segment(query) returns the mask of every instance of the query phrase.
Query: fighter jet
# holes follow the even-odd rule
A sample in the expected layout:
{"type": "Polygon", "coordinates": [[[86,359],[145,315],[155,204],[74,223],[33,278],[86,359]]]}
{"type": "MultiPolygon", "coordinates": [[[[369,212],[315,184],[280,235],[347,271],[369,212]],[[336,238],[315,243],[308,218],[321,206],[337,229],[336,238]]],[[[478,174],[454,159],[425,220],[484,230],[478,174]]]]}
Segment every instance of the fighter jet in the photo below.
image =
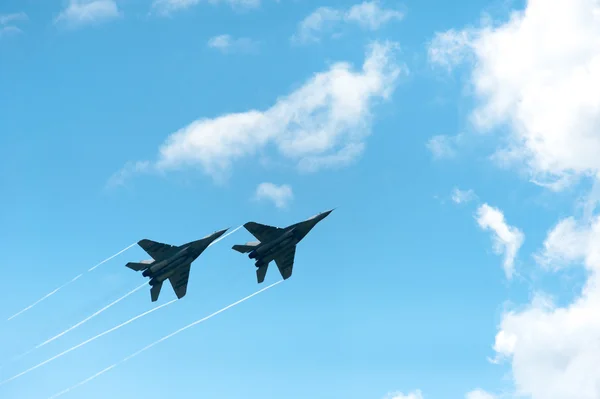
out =
{"type": "Polygon", "coordinates": [[[151,299],[154,303],[158,298],[164,281],[168,279],[178,299],[180,299],[186,295],[191,265],[192,262],[213,242],[229,229],[225,229],[209,235],[199,240],[194,241],[178,246],[160,243],[147,239],[143,239],[138,242],[139,246],[150,255],[154,259],[137,262],[130,262],[125,265],[135,271],[143,271],[142,276],[150,278],[149,284],[151,287],[151,299]]]}
{"type": "Polygon", "coordinates": [[[320,213],[302,222],[297,223],[284,228],[278,228],[253,222],[249,222],[243,225],[258,241],[246,243],[245,245],[235,245],[231,248],[241,253],[249,253],[248,257],[251,259],[256,259],[256,268],[257,280],[259,284],[264,281],[269,263],[274,260],[284,280],[289,278],[292,274],[295,256],[296,246],[308,233],[315,225],[329,215],[334,209],[320,213]]]}

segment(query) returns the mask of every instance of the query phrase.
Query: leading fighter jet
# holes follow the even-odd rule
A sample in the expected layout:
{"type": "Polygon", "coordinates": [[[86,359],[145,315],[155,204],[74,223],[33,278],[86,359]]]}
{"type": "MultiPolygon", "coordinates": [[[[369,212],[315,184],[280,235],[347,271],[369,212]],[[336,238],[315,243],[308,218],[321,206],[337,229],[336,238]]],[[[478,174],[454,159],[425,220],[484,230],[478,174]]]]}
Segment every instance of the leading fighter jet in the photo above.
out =
{"type": "Polygon", "coordinates": [[[257,280],[259,284],[264,281],[269,263],[274,260],[278,268],[283,279],[288,279],[292,274],[295,256],[296,246],[308,233],[315,225],[329,215],[334,209],[320,213],[302,222],[297,223],[284,228],[279,228],[253,222],[249,222],[243,225],[258,241],[246,243],[245,245],[235,245],[231,248],[241,253],[249,253],[248,257],[251,259],[256,259],[256,268],[257,280]]]}
{"type": "Polygon", "coordinates": [[[207,247],[228,230],[227,228],[209,235],[201,239],[178,246],[169,245],[146,239],[139,240],[138,245],[154,259],[137,262],[130,262],[125,265],[135,271],[143,271],[142,276],[150,278],[149,284],[151,287],[151,299],[154,303],[158,298],[164,281],[168,279],[178,299],[180,299],[186,295],[191,265],[191,264],[207,247]]]}

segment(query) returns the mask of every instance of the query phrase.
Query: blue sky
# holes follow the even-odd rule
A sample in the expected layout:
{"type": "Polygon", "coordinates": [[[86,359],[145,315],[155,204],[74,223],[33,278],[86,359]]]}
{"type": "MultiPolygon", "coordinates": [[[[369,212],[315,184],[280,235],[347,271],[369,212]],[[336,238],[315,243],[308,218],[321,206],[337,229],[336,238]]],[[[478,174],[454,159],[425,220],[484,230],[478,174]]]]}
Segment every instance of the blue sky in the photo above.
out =
{"type": "MultiPolygon", "coordinates": [[[[468,398],[598,399],[600,326],[595,320],[600,307],[600,256],[594,244],[600,223],[596,213],[600,107],[594,94],[600,88],[599,5],[596,0],[420,2],[274,1],[265,0],[193,1],[72,0],[39,2],[10,0],[0,4],[0,183],[3,195],[0,222],[3,253],[0,330],[0,380],[5,380],[155,306],[146,287],[71,332],[14,362],[7,361],[68,328],[146,281],[123,264],[149,258],[137,245],[87,274],[87,269],[143,238],[177,245],[250,221],[283,227],[337,206],[298,247],[293,278],[154,347],[64,395],[71,398],[142,397],[413,399],[468,398]],[[81,273],[82,277],[18,317],[5,319],[81,273]]],[[[254,263],[230,247],[254,239],[242,228],[210,248],[193,263],[187,297],[0,386],[1,398],[46,398],[88,378],[160,338],[262,288],[256,283],[254,263]]],[[[166,285],[158,305],[176,298],[166,285]]],[[[272,266],[263,286],[281,279],[272,266]]]]}

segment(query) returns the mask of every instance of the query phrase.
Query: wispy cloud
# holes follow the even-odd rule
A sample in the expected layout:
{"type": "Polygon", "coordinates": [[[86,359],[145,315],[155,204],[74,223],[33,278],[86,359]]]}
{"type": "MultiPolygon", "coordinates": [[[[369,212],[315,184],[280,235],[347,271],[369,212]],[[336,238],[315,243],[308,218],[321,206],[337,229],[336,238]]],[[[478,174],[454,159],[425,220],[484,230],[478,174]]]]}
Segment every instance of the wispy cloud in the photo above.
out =
{"type": "Polygon", "coordinates": [[[144,172],[148,172],[152,170],[152,166],[150,162],[146,161],[138,161],[136,162],[130,162],[125,165],[122,169],[112,175],[109,179],[106,186],[108,188],[114,188],[119,186],[123,186],[128,179],[133,176],[144,172]]]}
{"type": "Polygon", "coordinates": [[[517,228],[506,223],[504,215],[499,209],[492,207],[485,203],[478,208],[476,216],[477,222],[482,229],[493,233],[494,247],[494,251],[498,254],[504,254],[504,258],[503,267],[507,278],[511,279],[514,273],[514,263],[517,253],[524,241],[524,234],[517,228]]]}
{"type": "Polygon", "coordinates": [[[432,154],[434,158],[439,159],[447,159],[455,157],[457,154],[457,147],[463,138],[463,134],[458,134],[454,136],[444,135],[438,135],[433,137],[427,142],[426,146],[432,154]]]}
{"type": "Polygon", "coordinates": [[[470,392],[466,394],[466,399],[494,399],[497,398],[493,395],[485,391],[480,389],[477,389],[470,392]]]}
{"type": "Polygon", "coordinates": [[[559,221],[553,229],[549,231],[543,245],[543,249],[534,255],[534,259],[542,266],[548,269],[557,270],[581,261],[589,250],[594,245],[592,231],[589,224],[585,222],[578,221],[573,217],[569,217],[559,221]]]}
{"type": "Polygon", "coordinates": [[[458,204],[462,203],[466,203],[474,200],[477,199],[477,196],[473,190],[471,189],[464,191],[459,189],[455,187],[452,192],[452,196],[451,197],[452,201],[458,204]]]}
{"type": "Polygon", "coordinates": [[[18,27],[17,27],[15,23],[28,20],[28,16],[23,12],[18,13],[4,14],[0,14],[0,37],[15,34],[21,33],[23,31],[18,27]]]}
{"type": "Polygon", "coordinates": [[[228,34],[224,34],[210,38],[207,44],[210,48],[217,49],[224,53],[241,52],[249,53],[257,51],[259,46],[258,42],[252,39],[243,37],[239,38],[235,38],[228,34]]]}
{"type": "Polygon", "coordinates": [[[323,34],[331,32],[344,23],[349,24],[355,24],[364,29],[373,31],[378,29],[389,22],[395,20],[401,20],[404,15],[400,10],[382,8],[378,1],[365,1],[365,2],[355,5],[347,9],[343,9],[327,7],[322,7],[318,8],[299,23],[298,30],[292,37],[292,42],[302,44],[313,42],[318,42],[323,34]]]}
{"type": "Polygon", "coordinates": [[[252,110],[243,113],[227,114],[211,119],[197,120],[169,136],[159,150],[159,157],[152,167],[160,171],[174,170],[189,167],[198,167],[218,181],[226,178],[230,173],[233,162],[243,157],[255,154],[270,144],[285,158],[295,162],[300,171],[310,172],[327,167],[338,167],[350,164],[362,153],[367,136],[371,133],[372,109],[376,100],[384,100],[390,97],[404,68],[395,61],[396,43],[385,42],[370,44],[362,70],[354,71],[350,64],[343,62],[336,63],[327,71],[318,73],[289,95],[279,98],[275,104],[264,111],[252,110]]]}
{"type": "MultiPolygon", "coordinates": [[[[152,12],[159,15],[168,16],[175,12],[184,10],[194,6],[200,3],[200,0],[154,0],[152,4],[152,12]]],[[[213,4],[225,3],[236,9],[250,9],[259,7],[261,3],[261,0],[208,0],[208,3],[213,4]]]]}
{"type": "Polygon", "coordinates": [[[70,28],[77,28],[85,25],[96,24],[117,18],[122,15],[118,8],[115,0],[70,0],[69,5],[56,17],[54,22],[70,28]]]}
{"type": "Polygon", "coordinates": [[[404,394],[400,392],[392,392],[387,394],[384,398],[385,399],[424,399],[424,395],[423,397],[421,390],[416,390],[407,394],[404,394]]]}
{"type": "Polygon", "coordinates": [[[277,208],[283,208],[287,207],[288,203],[293,199],[293,193],[292,189],[290,185],[284,184],[279,186],[269,182],[265,182],[258,185],[256,189],[255,196],[256,200],[269,200],[273,202],[277,208]]]}

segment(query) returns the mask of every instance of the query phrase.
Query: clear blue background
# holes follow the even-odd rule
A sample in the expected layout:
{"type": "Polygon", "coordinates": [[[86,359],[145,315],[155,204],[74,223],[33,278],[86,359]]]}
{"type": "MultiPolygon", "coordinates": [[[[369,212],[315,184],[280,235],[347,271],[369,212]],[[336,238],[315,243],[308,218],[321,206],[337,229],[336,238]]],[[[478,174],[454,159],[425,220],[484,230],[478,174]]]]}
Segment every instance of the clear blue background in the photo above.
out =
{"type": "MultiPolygon", "coordinates": [[[[6,323],[8,317],[66,281],[142,237],[178,245],[226,227],[236,227],[250,220],[282,227],[336,206],[337,210],[315,228],[298,248],[294,278],[157,346],[69,394],[65,398],[334,398],[354,399],[381,398],[389,391],[421,389],[427,399],[460,397],[478,385],[492,391],[504,388],[506,368],[487,362],[504,300],[525,301],[529,284],[522,280],[506,283],[499,258],[492,252],[489,234],[479,231],[473,216],[476,203],[456,206],[449,199],[452,187],[473,188],[482,200],[503,210],[509,223],[518,219],[527,237],[519,261],[524,269],[532,260],[526,255],[538,247],[557,212],[571,202],[570,194],[550,200],[538,189],[491,164],[484,154],[466,149],[467,155],[451,161],[434,161],[424,144],[431,136],[465,131],[469,104],[459,80],[432,70],[426,62],[426,45],[435,32],[476,22],[488,2],[407,1],[405,19],[372,34],[353,29],[343,38],[303,47],[289,45],[297,23],[320,5],[349,6],[347,2],[265,2],[258,10],[239,13],[224,5],[202,4],[168,18],[147,17],[149,1],[120,2],[126,18],[74,31],[59,30],[50,22],[65,4],[58,1],[43,2],[8,0],[0,4],[0,13],[27,12],[30,20],[19,24],[24,34],[0,39],[0,233],[2,284],[0,292],[0,360],[15,356],[58,333],[145,281],[123,264],[148,258],[138,246],[115,258],[26,313],[6,323]],[[412,72],[396,90],[391,101],[375,107],[375,124],[364,155],[353,166],[306,175],[287,169],[265,169],[253,158],[238,164],[226,185],[217,185],[197,171],[138,177],[119,189],[105,189],[108,178],[130,160],[153,158],[166,136],[198,118],[267,107],[335,60],[363,64],[365,45],[374,38],[400,41],[402,59],[412,72]],[[256,185],[264,181],[291,184],[296,195],[288,210],[276,210],[271,203],[250,200],[256,185]],[[206,47],[208,38],[223,33],[262,41],[258,54],[222,54],[206,47]]],[[[253,239],[243,228],[206,251],[193,265],[187,297],[1,387],[1,398],[44,398],[88,377],[159,338],[257,290],[254,263],[229,248],[253,239]]],[[[3,380],[153,306],[146,287],[78,329],[0,371],[3,380]]],[[[275,268],[270,268],[265,285],[281,279],[275,268]]],[[[158,303],[164,303],[176,297],[167,286],[158,303]]]]}

